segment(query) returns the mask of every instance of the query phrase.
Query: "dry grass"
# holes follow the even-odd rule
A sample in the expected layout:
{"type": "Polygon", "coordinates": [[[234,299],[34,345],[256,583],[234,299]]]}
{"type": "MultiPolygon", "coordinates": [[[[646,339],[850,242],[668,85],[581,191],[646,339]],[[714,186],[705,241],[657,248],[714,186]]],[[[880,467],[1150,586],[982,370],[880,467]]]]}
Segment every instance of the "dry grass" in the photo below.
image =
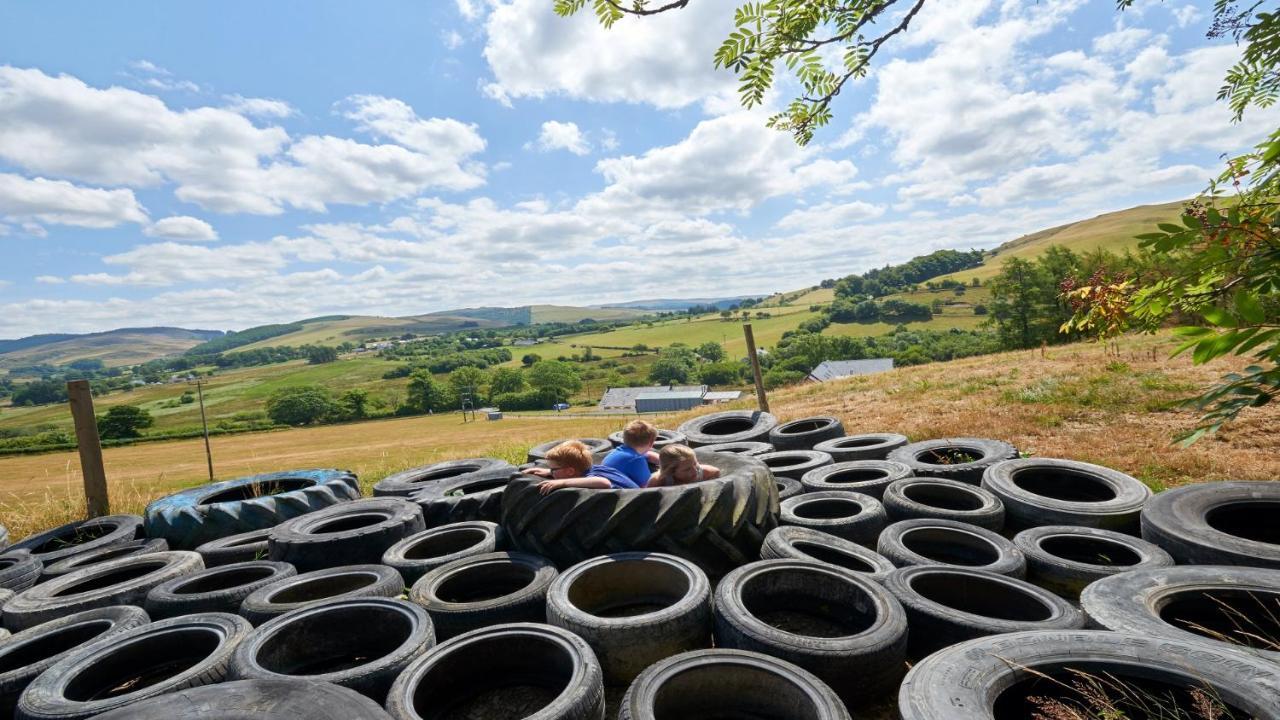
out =
{"type": "MultiPolygon", "coordinates": [[[[1082,344],[1050,348],[1043,358],[1038,350],[994,355],[910,368],[823,385],[807,385],[775,392],[770,398],[774,412],[784,419],[823,414],[840,416],[849,432],[898,431],[914,439],[957,436],[1005,438],[1029,454],[1082,460],[1112,467],[1139,477],[1155,489],[1208,480],[1280,478],[1280,406],[1253,411],[1218,437],[1181,450],[1170,439],[1193,422],[1191,413],[1168,410],[1171,402],[1225,372],[1229,362],[1195,369],[1186,359],[1166,360],[1171,343],[1167,338],[1125,339],[1120,359],[1106,356],[1098,345],[1082,344]]],[[[622,426],[626,419],[555,416],[519,418],[462,425],[456,415],[400,419],[213,438],[215,469],[219,478],[302,467],[337,467],[354,470],[367,486],[394,471],[445,459],[491,455],[519,461],[528,446],[560,436],[601,436],[622,426]]],[[[0,458],[0,518],[16,537],[72,519],[83,512],[78,456],[70,452],[0,458]]],[[[139,512],[149,499],[206,480],[202,442],[193,440],[106,449],[105,458],[115,512],[139,512]]],[[[662,426],[673,427],[689,415],[657,419],[662,426]]]]}

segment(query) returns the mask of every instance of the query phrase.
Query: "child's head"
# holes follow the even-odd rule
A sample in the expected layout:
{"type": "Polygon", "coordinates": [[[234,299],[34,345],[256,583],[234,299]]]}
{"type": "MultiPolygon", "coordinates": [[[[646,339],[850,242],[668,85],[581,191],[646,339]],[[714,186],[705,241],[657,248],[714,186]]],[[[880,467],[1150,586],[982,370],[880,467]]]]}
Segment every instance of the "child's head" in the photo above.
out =
{"type": "Polygon", "coordinates": [[[659,471],[662,476],[669,477],[677,483],[684,483],[695,482],[698,478],[699,463],[693,450],[683,445],[671,444],[659,450],[659,471]]]}
{"type": "Polygon", "coordinates": [[[633,449],[646,452],[651,449],[658,436],[657,428],[653,424],[643,420],[634,420],[624,428],[622,436],[624,444],[633,449]]]}
{"type": "Polygon", "coordinates": [[[547,452],[546,459],[554,477],[559,478],[585,476],[592,466],[593,462],[591,453],[585,444],[577,440],[570,440],[557,445],[547,452]],[[558,473],[562,467],[574,470],[572,475],[567,472],[558,473]]]}

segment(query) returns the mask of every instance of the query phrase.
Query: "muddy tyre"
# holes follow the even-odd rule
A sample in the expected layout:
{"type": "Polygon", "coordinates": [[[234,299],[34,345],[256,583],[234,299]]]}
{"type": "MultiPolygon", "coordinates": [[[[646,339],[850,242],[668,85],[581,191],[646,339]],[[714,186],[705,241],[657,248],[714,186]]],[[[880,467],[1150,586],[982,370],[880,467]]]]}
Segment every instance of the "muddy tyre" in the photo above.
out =
{"type": "Polygon", "coordinates": [[[798,480],[811,471],[833,464],[831,457],[825,453],[809,450],[788,450],[762,454],[755,457],[764,463],[776,477],[786,477],[798,480]]]}
{"type": "Polygon", "coordinates": [[[415,504],[402,498],[389,497],[352,501],[301,516],[281,524],[270,531],[268,543],[270,560],[292,564],[301,572],[327,568],[379,562],[387,549],[404,538],[425,529],[421,509],[415,504]]]}
{"type": "Polygon", "coordinates": [[[360,493],[355,474],[342,470],[318,469],[271,473],[239,478],[193,488],[153,501],[144,512],[147,538],[165,538],[174,549],[190,550],[214,539],[275,526],[292,518],[359,497],[360,493]]]}
{"type": "Polygon", "coordinates": [[[44,581],[103,562],[116,559],[165,552],[170,549],[166,541],[162,539],[146,539],[129,541],[94,549],[64,558],[44,567],[42,577],[44,581]]]}
{"type": "Polygon", "coordinates": [[[453,561],[466,557],[501,551],[506,543],[500,527],[493,522],[472,521],[449,524],[417,533],[395,544],[383,554],[382,563],[397,570],[404,579],[407,588],[411,586],[427,572],[453,561]]]}
{"type": "Polygon", "coordinates": [[[777,426],[770,431],[768,441],[779,450],[812,450],[817,443],[844,437],[845,430],[840,420],[832,416],[819,416],[794,420],[777,426]]]}
{"type": "Polygon", "coordinates": [[[791,720],[852,720],[848,710],[833,690],[812,673],[784,660],[759,653],[727,649],[691,651],[662,661],[645,670],[628,689],[621,703],[617,720],[662,720],[666,718],[787,718],[791,720]]]}
{"type": "Polygon", "coordinates": [[[1005,461],[989,467],[983,474],[982,487],[999,497],[1004,503],[1007,524],[1011,531],[1047,525],[1075,525],[1138,534],[1141,510],[1152,496],[1151,490],[1138,479],[1106,467],[1076,461],[1041,458],[1029,458],[1005,461]]]}
{"type": "Polygon", "coordinates": [[[727,575],[715,589],[715,641],[717,647],[753,651],[776,657],[808,670],[829,685],[848,706],[860,706],[895,689],[904,672],[907,646],[907,619],[901,605],[884,588],[867,577],[841,568],[806,560],[772,560],[749,564],[727,575]]]}
{"type": "Polygon", "coordinates": [[[394,496],[407,497],[441,482],[463,480],[479,480],[494,477],[505,477],[515,471],[515,467],[504,461],[492,458],[470,458],[431,464],[406,470],[389,476],[376,483],[373,488],[373,496],[378,497],[394,496]]]}
{"type": "Polygon", "coordinates": [[[43,569],[43,562],[37,557],[32,555],[29,550],[10,550],[0,556],[0,589],[8,590],[17,593],[34,586],[41,576],[43,569]]]}
{"type": "Polygon", "coordinates": [[[353,691],[328,683],[299,679],[285,681],[247,680],[221,683],[173,692],[95,717],[94,720],[267,720],[391,720],[379,704],[353,691]]]}
{"type": "Polygon", "coordinates": [[[867,548],[839,537],[808,528],[785,526],[774,530],[767,535],[761,549],[761,559],[792,559],[807,560],[833,565],[864,575],[877,582],[882,582],[884,577],[896,567],[887,559],[867,548]]]}
{"type": "Polygon", "coordinates": [[[1027,580],[1074,602],[1088,585],[1105,577],[1137,570],[1147,570],[1174,566],[1173,558],[1158,546],[1128,535],[1101,529],[1067,526],[1043,526],[1022,531],[1013,538],[1014,543],[1023,553],[1027,560],[1027,580]]]}
{"type": "Polygon", "coordinates": [[[831,454],[836,463],[869,460],[885,460],[889,452],[907,444],[908,438],[904,435],[893,433],[869,433],[848,436],[824,441],[815,445],[812,449],[831,454]]]}
{"type": "Polygon", "coordinates": [[[0,645],[0,717],[11,718],[21,694],[32,681],[77,648],[115,636],[151,622],[141,607],[121,606],[89,610],[59,618],[17,633],[0,645]]]}
{"type": "Polygon", "coordinates": [[[1280,483],[1272,481],[1253,482],[1220,482],[1191,485],[1161,492],[1148,503],[1141,515],[1141,533],[1143,538],[1163,548],[1180,564],[1239,565],[1280,569],[1280,483]]]}
{"type": "Polygon", "coordinates": [[[414,584],[409,594],[411,600],[425,608],[431,615],[438,636],[442,641],[485,626],[515,622],[544,622],[546,618],[546,595],[557,574],[556,568],[546,559],[531,554],[512,552],[497,552],[460,559],[430,571],[414,584]]]}
{"type": "Polygon", "coordinates": [[[1280,570],[1226,566],[1184,566],[1125,572],[1102,579],[1088,586],[1081,597],[1081,605],[1094,627],[1148,637],[1169,637],[1191,642],[1213,643],[1216,647],[1236,649],[1280,664],[1280,648],[1275,644],[1280,635],[1280,570]]]}
{"type": "Polygon", "coordinates": [[[604,720],[605,702],[600,666],[587,643],[569,631],[545,624],[518,623],[499,625],[475,630],[443,643],[412,663],[396,680],[387,697],[386,707],[395,720],[420,720],[425,717],[438,717],[439,708],[449,708],[451,717],[492,717],[492,708],[500,707],[511,716],[534,720],[604,720]]]}
{"type": "Polygon", "coordinates": [[[547,623],[575,633],[589,644],[600,663],[606,685],[625,686],[648,666],[667,657],[691,650],[710,647],[712,622],[711,589],[705,573],[687,560],[659,553],[621,553],[583,561],[560,574],[552,584],[547,597],[547,623]]]}
{"type": "Polygon", "coordinates": [[[932,440],[908,444],[891,451],[887,456],[888,460],[901,462],[911,467],[913,475],[951,479],[978,485],[986,469],[997,463],[1018,457],[1018,450],[1012,445],[1003,441],[979,438],[951,438],[932,440]]]}
{"type": "Polygon", "coordinates": [[[206,613],[153,622],[80,648],[70,653],[31,683],[18,702],[17,716],[21,720],[81,720],[146,699],[191,687],[214,684],[226,679],[231,655],[252,629],[243,618],[223,613],[206,613]],[[122,688],[137,687],[132,693],[122,688]]]}
{"type": "Polygon", "coordinates": [[[394,598],[402,595],[405,588],[402,577],[392,568],[381,565],[357,565],[308,572],[280,580],[256,590],[248,595],[241,604],[239,614],[256,626],[289,612],[328,600],[358,598],[394,598]]]}
{"type": "Polygon", "coordinates": [[[866,546],[874,546],[878,537],[888,523],[884,508],[875,498],[858,493],[840,491],[808,492],[781,502],[780,525],[803,527],[827,533],[866,546]]]}
{"type": "Polygon", "coordinates": [[[804,489],[800,482],[791,478],[775,476],[775,482],[777,486],[779,499],[781,501],[802,494],[804,489]]]}
{"type": "Polygon", "coordinates": [[[257,590],[297,574],[293,566],[283,563],[267,561],[251,561],[204,570],[165,582],[148,591],[144,607],[153,620],[198,613],[217,612],[238,613],[244,599],[257,590]]]}
{"type": "Polygon", "coordinates": [[[882,502],[891,521],[925,518],[953,520],[998,532],[1003,528],[1005,520],[1005,507],[1000,498],[983,488],[952,480],[913,477],[900,480],[892,484],[886,489],[882,502]]]}
{"type": "Polygon", "coordinates": [[[571,440],[576,440],[583,443],[593,455],[611,451],[613,447],[612,443],[606,438],[589,438],[563,438],[542,443],[530,448],[527,452],[527,462],[534,463],[545,459],[547,452],[558,445],[571,440]]]}
{"type": "Polygon", "coordinates": [[[83,552],[107,546],[144,538],[142,518],[135,515],[112,515],[70,523],[27,537],[9,547],[6,552],[17,550],[28,550],[46,565],[83,552]]]}
{"type": "Polygon", "coordinates": [[[473,478],[462,478],[441,482],[412,495],[408,498],[420,506],[426,527],[431,528],[455,523],[473,521],[496,522],[500,520],[503,492],[511,479],[525,476],[515,472],[513,467],[511,472],[473,478]]]}
{"type": "Polygon", "coordinates": [[[26,629],[72,613],[96,608],[125,605],[143,606],[148,591],[167,580],[192,574],[204,568],[199,555],[184,551],[170,551],[109,561],[66,574],[25,591],[4,605],[3,620],[6,628],[14,631],[26,629]]]}
{"type": "Polygon", "coordinates": [[[694,418],[680,425],[676,430],[685,435],[691,448],[717,444],[747,442],[768,442],[769,433],[779,424],[776,417],[769,413],[758,411],[741,410],[717,412],[694,418]]]}
{"type": "Polygon", "coordinates": [[[629,490],[559,489],[544,496],[537,489],[538,478],[512,480],[503,497],[502,525],[515,549],[543,556],[565,568],[594,556],[629,551],[655,551],[679,556],[696,563],[714,580],[741,564],[757,558],[764,536],[777,525],[779,504],[776,485],[766,466],[754,458],[698,450],[698,461],[718,467],[723,475],[718,479],[680,486],[629,490]]]}
{"type": "Polygon", "coordinates": [[[266,528],[212,540],[197,547],[195,551],[201,555],[207,568],[236,563],[267,559],[269,553],[268,540],[272,528],[266,528]]]}
{"type": "Polygon", "coordinates": [[[1067,630],[1085,627],[1085,616],[1078,608],[1055,594],[1019,579],[980,570],[936,565],[901,568],[889,574],[883,586],[898,599],[905,610],[910,627],[909,654],[914,659],[924,657],[945,647],[976,637],[1028,630],[1067,630]]]}
{"type": "MultiPolygon", "coordinates": [[[[1079,702],[1078,692],[1070,689],[1074,670],[1163,693],[1171,691],[1173,704],[1180,709],[1194,706],[1187,688],[1203,689],[1203,695],[1223,701],[1234,718],[1280,718],[1280,667],[1244,652],[1208,647],[1203,644],[1101,631],[1030,631],[977,639],[940,651],[915,665],[900,688],[898,704],[901,720],[989,720],[993,717],[1030,717],[1038,713],[1030,697],[1079,702]]],[[[1125,707],[1126,717],[1150,717],[1141,708],[1125,707]]]]}
{"type": "Polygon", "coordinates": [[[776,448],[769,444],[764,442],[731,442],[729,443],[720,443],[703,446],[699,448],[707,452],[713,452],[737,454],[752,456],[757,456],[762,454],[774,452],[776,448]]]}
{"type": "Polygon", "coordinates": [[[911,476],[911,469],[902,463],[879,460],[860,460],[834,463],[810,471],[801,476],[800,481],[806,492],[816,492],[836,490],[862,493],[880,500],[888,486],[896,481],[911,476]]]}
{"type": "Polygon", "coordinates": [[[326,601],[282,615],[258,627],[237,649],[232,661],[232,676],[239,679],[284,680],[301,677],[335,684],[358,692],[378,702],[383,702],[393,681],[413,660],[427,652],[435,643],[434,629],[427,612],[416,605],[402,600],[381,598],[357,598],[326,601]]]}
{"type": "Polygon", "coordinates": [[[989,530],[951,520],[917,519],[897,522],[889,525],[880,535],[876,548],[878,553],[888,559],[898,568],[925,565],[945,565],[987,571],[1018,578],[1026,577],[1026,557],[1012,542],[989,530]]]}

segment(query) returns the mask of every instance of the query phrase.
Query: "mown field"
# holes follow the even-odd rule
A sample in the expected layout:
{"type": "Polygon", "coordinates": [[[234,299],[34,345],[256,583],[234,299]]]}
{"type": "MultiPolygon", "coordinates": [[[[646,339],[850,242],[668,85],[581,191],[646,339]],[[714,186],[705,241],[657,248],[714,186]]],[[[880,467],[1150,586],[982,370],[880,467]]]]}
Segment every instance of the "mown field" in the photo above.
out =
{"type": "MultiPolygon", "coordinates": [[[[1194,368],[1186,358],[1167,359],[1173,341],[1166,337],[1124,338],[1120,357],[1107,356],[1100,346],[1085,343],[1050,348],[1042,358],[1039,350],[1007,353],[914,367],[822,385],[802,385],[771,394],[772,408],[783,420],[824,413],[840,416],[849,432],[898,431],[915,440],[974,435],[1006,439],[1032,455],[1077,459],[1105,465],[1135,475],[1155,489],[1208,480],[1280,478],[1280,407],[1258,409],[1214,438],[1185,449],[1171,443],[1174,434],[1190,426],[1194,416],[1173,406],[1177,399],[1241,363],[1231,360],[1194,368]]],[[[464,424],[453,414],[220,437],[212,440],[218,478],[303,467],[343,467],[357,472],[366,486],[395,471],[440,460],[485,454],[517,461],[530,445],[559,437],[600,436],[621,427],[628,417],[543,416],[464,424]]],[[[82,512],[79,462],[74,452],[0,458],[0,518],[17,536],[69,519],[82,512]]],[[[156,443],[105,450],[105,459],[116,512],[138,512],[149,499],[205,480],[203,445],[199,440],[156,443]]],[[[662,427],[674,427],[689,415],[657,418],[662,427]]]]}

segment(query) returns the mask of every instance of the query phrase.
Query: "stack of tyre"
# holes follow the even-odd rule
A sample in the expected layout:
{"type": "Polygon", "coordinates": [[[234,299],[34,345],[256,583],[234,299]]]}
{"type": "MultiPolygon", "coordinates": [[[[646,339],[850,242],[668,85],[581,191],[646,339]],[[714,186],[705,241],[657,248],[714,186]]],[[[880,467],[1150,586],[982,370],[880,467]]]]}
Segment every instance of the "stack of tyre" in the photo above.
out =
{"type": "MultiPolygon", "coordinates": [[[[20,541],[0,556],[0,719],[406,719],[794,718],[821,720],[877,716],[896,699],[902,719],[1051,717],[1045,698],[1079,706],[1083,678],[1099,678],[1124,690],[1113,718],[1178,717],[1159,708],[1203,708],[1203,717],[1280,718],[1280,483],[1208,483],[1153,494],[1137,479],[1087,462],[1020,457],[1014,446],[996,440],[957,438],[914,443],[892,433],[847,435],[836,417],[805,418],[782,424],[765,412],[702,415],[661,438],[694,446],[700,460],[721,469],[721,478],[692,485],[629,491],[561,489],[543,495],[536,479],[499,460],[476,457],[415,468],[382,479],[363,500],[353,474],[331,469],[253,476],[190,490],[151,503],[143,517],[113,516],[56,528],[20,541]]],[[[621,441],[613,438],[580,438],[598,453],[621,441]]],[[[537,465],[557,440],[530,449],[527,461],[537,465]]]]}

